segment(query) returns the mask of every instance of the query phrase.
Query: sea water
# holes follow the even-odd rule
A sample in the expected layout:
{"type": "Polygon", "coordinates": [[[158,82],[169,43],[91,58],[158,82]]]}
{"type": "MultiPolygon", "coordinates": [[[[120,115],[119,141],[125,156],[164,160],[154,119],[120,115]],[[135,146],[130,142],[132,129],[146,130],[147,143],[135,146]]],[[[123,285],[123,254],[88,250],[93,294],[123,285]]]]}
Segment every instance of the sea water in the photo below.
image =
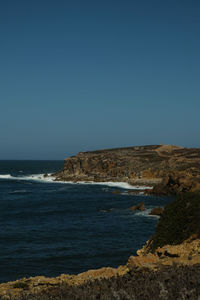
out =
{"type": "Polygon", "coordinates": [[[148,215],[151,209],[158,206],[164,207],[173,198],[163,197],[143,196],[141,187],[134,187],[141,190],[141,194],[135,195],[128,193],[133,187],[125,183],[71,183],[55,182],[52,174],[63,167],[63,161],[0,161],[0,282],[4,282],[37,275],[57,276],[63,273],[76,274],[91,269],[95,269],[105,266],[116,267],[126,263],[130,255],[135,255],[137,250],[142,247],[154,232],[159,217],[148,215]],[[140,202],[144,202],[147,210],[143,212],[132,211],[128,208],[140,202]],[[47,172],[50,177],[44,177],[47,172]]]}

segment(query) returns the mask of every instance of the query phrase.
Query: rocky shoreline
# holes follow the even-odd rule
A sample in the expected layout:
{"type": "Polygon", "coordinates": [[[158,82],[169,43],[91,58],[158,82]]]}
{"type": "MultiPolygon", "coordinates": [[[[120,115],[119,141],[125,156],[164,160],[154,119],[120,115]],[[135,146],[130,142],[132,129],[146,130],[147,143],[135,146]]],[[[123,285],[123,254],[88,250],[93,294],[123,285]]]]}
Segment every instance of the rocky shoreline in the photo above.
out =
{"type": "Polygon", "coordinates": [[[90,271],[86,274],[81,274],[74,280],[72,276],[64,275],[56,278],[34,277],[36,278],[23,279],[14,283],[10,283],[0,287],[0,299],[23,300],[79,300],[93,300],[97,299],[106,300],[128,300],[133,299],[137,300],[168,299],[187,299],[198,300],[200,293],[199,279],[200,275],[200,263],[193,265],[187,265],[175,266],[177,265],[164,266],[156,270],[152,270],[147,267],[138,269],[127,267],[126,271],[114,270],[110,268],[102,269],[96,271],[90,271]]]}
{"type": "MultiPolygon", "coordinates": [[[[85,300],[100,299],[104,300],[115,299],[119,300],[162,299],[193,299],[198,300],[200,296],[200,189],[200,149],[190,149],[164,145],[166,146],[153,146],[135,147],[80,153],[76,156],[69,158],[65,161],[64,169],[55,174],[56,180],[69,181],[121,181],[133,184],[143,183],[147,184],[152,183],[153,189],[145,192],[149,194],[177,194],[176,199],[165,207],[164,212],[159,207],[156,213],[160,215],[155,234],[149,240],[143,248],[137,251],[137,256],[131,256],[126,265],[115,268],[103,268],[96,270],[92,270],[76,275],[69,275],[63,274],[55,278],[47,278],[43,276],[25,278],[12,282],[0,284],[0,300],[23,300],[27,299],[44,300],[69,300],[78,299],[85,300]]],[[[133,210],[137,209],[141,210],[145,209],[143,202],[129,209],[133,210]]]]}

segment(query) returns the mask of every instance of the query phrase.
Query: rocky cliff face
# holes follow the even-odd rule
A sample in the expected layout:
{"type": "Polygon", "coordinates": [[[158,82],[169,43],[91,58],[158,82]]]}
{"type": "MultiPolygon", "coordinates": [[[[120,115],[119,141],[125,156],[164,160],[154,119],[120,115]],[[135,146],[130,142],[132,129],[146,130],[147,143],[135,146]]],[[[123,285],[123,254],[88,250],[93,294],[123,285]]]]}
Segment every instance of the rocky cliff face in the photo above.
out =
{"type": "Polygon", "coordinates": [[[182,148],[177,146],[163,145],[156,145],[152,146],[143,146],[103,150],[87,152],[81,152],[76,155],[66,159],[63,170],[55,174],[56,180],[73,181],[94,181],[99,182],[112,181],[127,182],[133,184],[146,184],[154,186],[161,182],[165,179],[164,185],[168,184],[167,179],[170,173],[177,177],[183,177],[187,176],[190,180],[196,178],[197,185],[200,181],[200,148],[195,148],[191,149],[187,148],[182,148]]]}

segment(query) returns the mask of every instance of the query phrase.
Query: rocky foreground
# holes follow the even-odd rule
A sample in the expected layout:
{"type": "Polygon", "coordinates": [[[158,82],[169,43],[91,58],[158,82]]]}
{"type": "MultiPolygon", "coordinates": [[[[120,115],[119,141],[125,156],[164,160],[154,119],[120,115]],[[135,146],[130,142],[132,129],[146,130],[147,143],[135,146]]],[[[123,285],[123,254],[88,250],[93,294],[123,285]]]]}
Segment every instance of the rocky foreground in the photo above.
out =
{"type": "Polygon", "coordinates": [[[148,191],[149,193],[160,194],[175,194],[181,192],[200,190],[200,148],[182,148],[177,146],[167,145],[155,145],[153,146],[143,146],[102,150],[85,152],[81,152],[74,156],[70,157],[65,160],[64,167],[60,172],[54,174],[57,181],[87,181],[104,182],[108,181],[121,182],[127,182],[133,185],[141,185],[154,186],[153,191],[148,191]]]}
{"type": "Polygon", "coordinates": [[[104,268],[97,270],[91,270],[78,275],[64,275],[54,278],[47,278],[42,276],[30,278],[26,278],[0,285],[0,300],[10,299],[21,300],[25,299],[46,300],[54,299],[55,300],[73,300],[78,299],[82,300],[99,299],[106,300],[115,299],[119,300],[162,299],[191,299],[200,300],[200,192],[180,194],[175,201],[167,205],[158,223],[157,228],[155,233],[141,250],[138,250],[137,256],[131,256],[125,266],[121,266],[116,269],[112,268],[104,268]]]}

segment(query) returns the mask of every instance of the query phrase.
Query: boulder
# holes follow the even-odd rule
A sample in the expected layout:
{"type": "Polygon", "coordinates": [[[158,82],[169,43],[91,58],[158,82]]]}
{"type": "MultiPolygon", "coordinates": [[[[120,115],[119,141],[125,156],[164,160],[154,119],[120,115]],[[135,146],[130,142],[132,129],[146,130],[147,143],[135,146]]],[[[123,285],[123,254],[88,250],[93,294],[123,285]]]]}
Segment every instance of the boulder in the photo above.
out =
{"type": "Polygon", "coordinates": [[[151,215],[156,215],[161,216],[163,212],[163,208],[161,207],[157,207],[153,209],[152,209],[150,213],[148,214],[151,215]]]}
{"type": "Polygon", "coordinates": [[[140,202],[142,203],[139,203],[136,205],[129,208],[129,210],[135,210],[144,211],[146,209],[145,206],[144,202],[140,202]]]}

